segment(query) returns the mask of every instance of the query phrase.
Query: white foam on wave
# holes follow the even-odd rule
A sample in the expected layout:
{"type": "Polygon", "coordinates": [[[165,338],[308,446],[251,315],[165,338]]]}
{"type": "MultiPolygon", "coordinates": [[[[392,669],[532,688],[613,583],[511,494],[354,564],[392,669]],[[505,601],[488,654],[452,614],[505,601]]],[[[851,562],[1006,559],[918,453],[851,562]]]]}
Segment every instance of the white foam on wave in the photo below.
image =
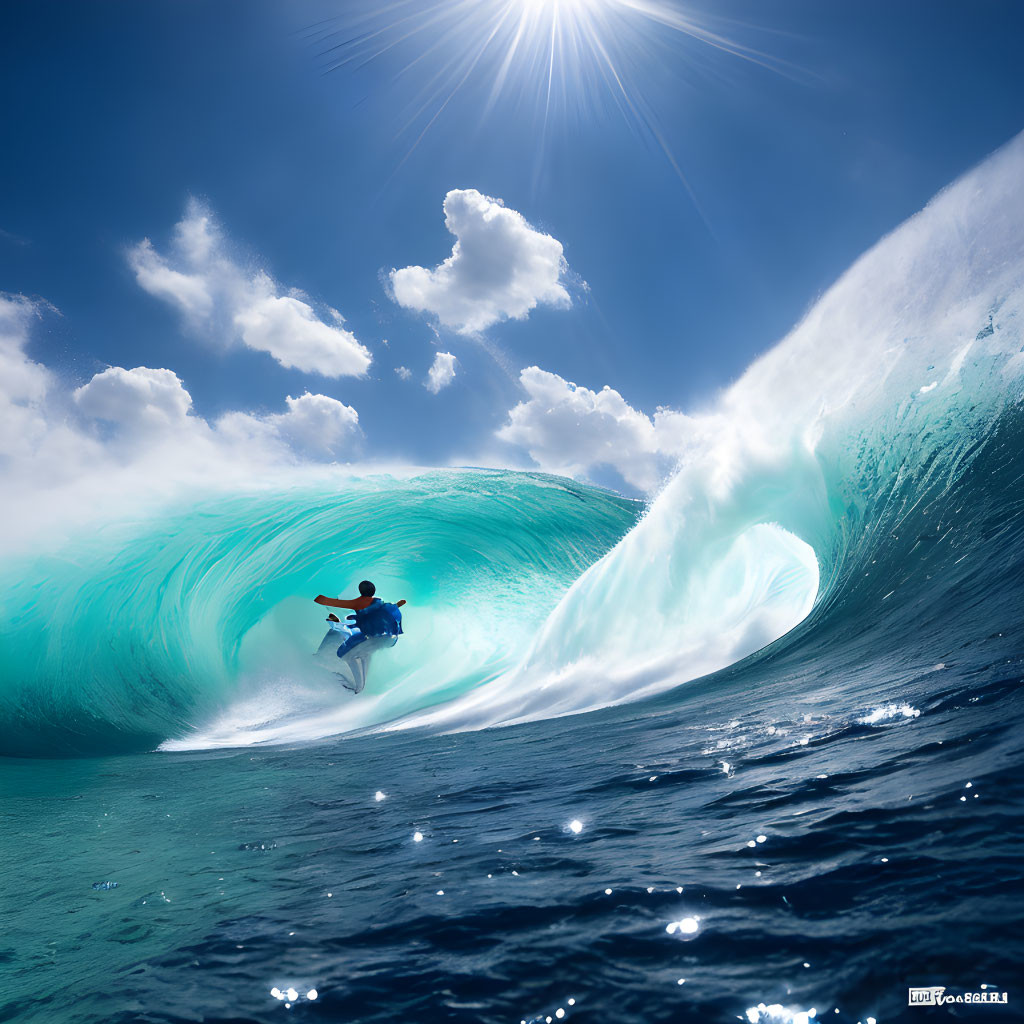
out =
{"type": "Polygon", "coordinates": [[[890,703],[876,708],[857,720],[860,725],[874,725],[899,719],[910,719],[920,717],[921,711],[905,703],[898,704],[890,703]]]}
{"type": "MultiPolygon", "coordinates": [[[[674,580],[669,566],[652,564],[653,551],[639,550],[634,556],[650,591],[631,609],[630,585],[614,578],[624,561],[605,559],[578,581],[542,629],[522,662],[492,682],[440,707],[417,714],[387,728],[425,725],[460,728],[505,724],[569,714],[641,698],[728,665],[764,647],[800,622],[811,608],[818,588],[818,566],[810,547],[784,531],[763,523],[740,535],[719,557],[709,556],[702,571],[692,571],[687,580],[674,580]],[[622,607],[602,613],[605,591],[623,593],[622,607]]],[[[620,549],[660,543],[649,531],[634,531],[620,545],[620,549]]]]}

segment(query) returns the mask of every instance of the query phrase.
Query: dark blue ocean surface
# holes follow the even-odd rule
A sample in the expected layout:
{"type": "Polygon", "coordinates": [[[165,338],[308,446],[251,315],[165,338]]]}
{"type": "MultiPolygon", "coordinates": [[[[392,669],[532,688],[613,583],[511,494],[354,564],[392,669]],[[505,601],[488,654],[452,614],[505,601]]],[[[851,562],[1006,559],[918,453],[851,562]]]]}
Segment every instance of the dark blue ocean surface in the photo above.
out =
{"type": "Polygon", "coordinates": [[[631,1022],[744,1019],[760,1002],[839,1021],[914,1019],[919,1015],[1020,1019],[1022,850],[1021,635],[1008,611],[986,636],[932,648],[933,666],[887,678],[882,657],[871,674],[799,670],[786,658],[694,683],[653,702],[510,728],[457,734],[372,736],[299,747],[4,764],[4,850],[3,1021],[408,1021],[513,1022],[538,1018],[631,1022]],[[1010,1005],[907,1010],[907,989],[919,985],[1009,992],[1010,1005]],[[93,883],[110,879],[118,888],[94,892],[93,883]]]}

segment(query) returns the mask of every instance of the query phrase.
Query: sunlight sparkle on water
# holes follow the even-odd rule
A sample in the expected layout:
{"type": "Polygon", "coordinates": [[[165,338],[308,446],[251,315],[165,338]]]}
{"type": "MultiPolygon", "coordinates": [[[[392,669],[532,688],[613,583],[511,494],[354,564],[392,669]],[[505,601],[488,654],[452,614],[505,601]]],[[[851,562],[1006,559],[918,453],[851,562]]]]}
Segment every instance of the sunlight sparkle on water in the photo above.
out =
{"type": "Polygon", "coordinates": [[[700,919],[697,917],[685,917],[677,921],[670,922],[665,929],[668,934],[692,935],[696,934],[699,929],[699,923],[700,919]]]}
{"type": "Polygon", "coordinates": [[[746,1018],[749,1024],[807,1024],[816,1017],[817,1010],[813,1007],[805,1011],[791,1009],[780,1004],[771,1004],[767,1005],[762,1002],[753,1007],[748,1008],[745,1012],[746,1018]]]}

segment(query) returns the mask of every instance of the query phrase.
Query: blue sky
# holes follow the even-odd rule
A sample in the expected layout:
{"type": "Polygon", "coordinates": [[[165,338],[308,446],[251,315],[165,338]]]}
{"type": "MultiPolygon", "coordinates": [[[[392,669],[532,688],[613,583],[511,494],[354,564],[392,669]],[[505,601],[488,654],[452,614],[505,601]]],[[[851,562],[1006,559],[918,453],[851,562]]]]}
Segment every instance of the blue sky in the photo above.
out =
{"type": "MultiPolygon", "coordinates": [[[[659,406],[686,412],[704,404],[792,326],[818,295],[866,248],[1023,126],[1024,68],[1018,48],[1024,13],[1016,2],[735,2],[663,5],[762,55],[754,62],[658,24],[612,0],[561,0],[564,17],[614,22],[618,30],[602,38],[647,124],[623,112],[606,85],[571,78],[543,114],[544,68],[514,60],[505,89],[487,106],[502,51],[487,50],[453,95],[449,87],[499,3],[395,4],[300,2],[54,2],[5,5],[0,58],[4,158],[0,163],[0,291],[53,305],[28,331],[24,350],[70,392],[110,367],[171,369],[192,398],[191,414],[211,422],[233,410],[269,417],[286,413],[285,396],[325,395],[357,411],[359,432],[346,436],[330,454],[433,464],[479,460],[558,469],[643,491],[656,469],[608,471],[592,441],[652,456],[661,425],[643,426],[659,406]],[[497,321],[472,334],[396,302],[389,275],[393,268],[436,268],[453,250],[441,206],[450,190],[475,190],[521,215],[524,260],[544,234],[561,244],[568,271],[558,277],[570,303],[541,301],[520,319],[500,319],[500,296],[497,321]],[[365,376],[327,376],[292,367],[246,344],[229,324],[243,304],[262,301],[250,282],[262,270],[276,299],[292,294],[325,324],[349,332],[373,359],[365,376]],[[175,268],[173,232],[190,208],[218,225],[217,313],[198,319],[139,281],[138,246],[147,237],[162,268],[175,268]],[[608,384],[623,400],[577,417],[573,402],[544,422],[570,381],[596,392],[608,384]],[[438,352],[454,355],[455,378],[435,393],[422,385],[438,352]],[[519,372],[533,366],[551,375],[525,387],[519,372]],[[424,26],[429,8],[440,20],[403,39],[403,27],[424,26]],[[509,411],[533,399],[509,434],[509,411]],[[356,59],[327,73],[332,54],[356,59]],[[368,61],[377,41],[391,48],[368,61]]],[[[76,406],[97,438],[108,436],[111,395],[96,389],[76,406]]],[[[522,0],[536,24],[549,24],[551,3],[522,0]]]]}

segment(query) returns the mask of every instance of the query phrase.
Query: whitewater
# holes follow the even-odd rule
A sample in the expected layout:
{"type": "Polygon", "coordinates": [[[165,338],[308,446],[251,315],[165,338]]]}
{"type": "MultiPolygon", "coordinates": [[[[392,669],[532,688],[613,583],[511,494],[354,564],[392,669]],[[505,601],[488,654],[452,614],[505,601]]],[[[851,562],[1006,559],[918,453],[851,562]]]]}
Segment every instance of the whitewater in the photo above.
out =
{"type": "MultiPolygon", "coordinates": [[[[907,984],[1008,986],[1023,950],[1014,922],[1020,889],[1021,710],[1024,436],[1024,137],[1017,137],[866,253],[733,386],[687,417],[686,449],[677,469],[648,503],[543,474],[474,470],[276,474],[272,487],[196,487],[21,543],[0,559],[0,754],[10,792],[3,834],[41,873],[5,886],[13,912],[2,1020],[281,1020],[280,992],[308,1019],[518,1021],[560,1016],[624,1021],[892,1019],[905,1011],[907,984]],[[388,600],[408,599],[403,640],[373,663],[365,700],[354,701],[310,666],[324,627],[312,595],[336,592],[368,576],[388,600]],[[85,936],[101,934],[119,1010],[99,1016],[110,989],[88,974],[85,936]],[[76,999],[34,993],[29,977],[67,977],[76,999]],[[39,905],[66,912],[41,939],[32,930],[39,905]],[[88,888],[111,874],[118,889],[88,888]]],[[[62,502],[93,482],[61,482],[62,502]]]]}

